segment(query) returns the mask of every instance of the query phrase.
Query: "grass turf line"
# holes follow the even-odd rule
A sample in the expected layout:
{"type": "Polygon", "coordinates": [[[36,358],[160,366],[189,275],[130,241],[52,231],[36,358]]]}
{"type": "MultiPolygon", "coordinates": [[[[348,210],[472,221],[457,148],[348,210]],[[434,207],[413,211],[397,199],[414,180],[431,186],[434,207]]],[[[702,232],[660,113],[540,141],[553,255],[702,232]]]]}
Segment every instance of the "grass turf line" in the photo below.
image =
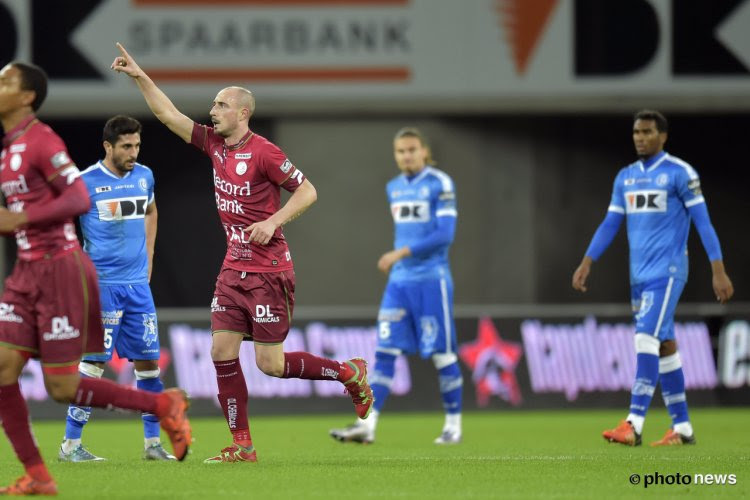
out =
{"type": "MultiPolygon", "coordinates": [[[[659,439],[670,424],[663,409],[650,412],[644,434],[644,447],[633,448],[607,443],[600,436],[602,429],[614,427],[623,415],[623,411],[601,410],[517,411],[473,412],[464,414],[464,442],[457,446],[440,447],[431,443],[442,427],[443,415],[436,413],[383,413],[375,445],[338,444],[327,435],[329,429],[352,423],[351,415],[251,417],[251,428],[260,463],[205,465],[201,461],[231,443],[223,418],[192,419],[195,441],[191,455],[182,463],[142,462],[142,426],[139,418],[96,421],[96,411],[84,434],[84,443],[93,453],[107,458],[107,462],[75,464],[57,462],[57,452],[64,429],[64,409],[61,405],[61,420],[36,422],[33,428],[63,498],[217,498],[236,495],[262,499],[287,498],[623,498],[656,495],[663,497],[738,497],[750,495],[750,437],[747,431],[749,408],[691,409],[698,445],[689,447],[651,448],[647,443],[659,439]],[[656,485],[630,484],[630,474],[656,474],[736,474],[736,485],[656,485]]],[[[7,440],[0,439],[0,484],[7,484],[23,473],[7,440]]]]}

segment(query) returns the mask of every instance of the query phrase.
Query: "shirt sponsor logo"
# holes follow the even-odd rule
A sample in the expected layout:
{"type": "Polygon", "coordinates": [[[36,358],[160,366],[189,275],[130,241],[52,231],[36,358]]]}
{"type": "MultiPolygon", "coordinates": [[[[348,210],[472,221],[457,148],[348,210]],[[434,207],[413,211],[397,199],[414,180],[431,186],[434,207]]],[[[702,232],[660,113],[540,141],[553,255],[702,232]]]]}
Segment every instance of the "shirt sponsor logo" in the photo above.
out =
{"type": "Polygon", "coordinates": [[[234,184],[218,176],[214,169],[214,184],[216,190],[231,196],[250,196],[251,190],[250,182],[246,181],[243,185],[234,184]]]}
{"type": "Polygon", "coordinates": [[[0,188],[5,196],[6,198],[15,195],[28,193],[29,191],[28,185],[24,176],[25,175],[19,175],[18,179],[12,180],[7,181],[0,184],[0,188]]]}
{"type": "Polygon", "coordinates": [[[140,219],[144,218],[146,210],[147,198],[143,197],[130,197],[123,198],[97,201],[96,204],[100,221],[112,221],[119,220],[140,219]]]}
{"type": "Polygon", "coordinates": [[[66,151],[60,151],[52,156],[50,159],[51,164],[56,168],[59,168],[65,165],[72,163],[72,162],[68,155],[66,151]]]}
{"type": "Polygon", "coordinates": [[[102,324],[107,326],[118,325],[120,322],[123,315],[123,310],[112,310],[110,311],[101,311],[102,319],[102,324]]]}
{"type": "Polygon", "coordinates": [[[430,220],[429,201],[413,201],[411,202],[398,202],[390,204],[394,222],[398,223],[422,223],[430,220]]]}
{"type": "Polygon", "coordinates": [[[639,191],[632,191],[625,194],[626,204],[626,213],[653,213],[666,212],[667,208],[667,192],[664,190],[641,190],[639,191]]]}
{"type": "Polygon", "coordinates": [[[256,305],[255,315],[252,319],[257,323],[276,323],[280,322],[280,317],[273,315],[270,309],[270,305],[256,305]]]}
{"type": "Polygon", "coordinates": [[[43,335],[43,340],[46,341],[69,340],[80,336],[80,331],[69,324],[69,320],[67,316],[61,317],[53,317],[52,319],[51,332],[45,332],[43,335]]]}
{"type": "Polygon", "coordinates": [[[95,188],[95,193],[99,193],[108,192],[112,191],[112,190],[111,186],[101,186],[95,188]]]}
{"type": "Polygon", "coordinates": [[[215,155],[219,162],[219,163],[223,164],[224,163],[224,159],[222,155],[220,155],[218,151],[214,151],[214,157],[215,155]]]}
{"type": "Polygon", "coordinates": [[[6,303],[0,303],[0,321],[19,323],[23,323],[23,318],[13,312],[14,310],[14,306],[6,303]]]}
{"type": "Polygon", "coordinates": [[[290,171],[293,166],[289,159],[286,159],[279,167],[281,171],[285,174],[286,174],[290,171]]]}
{"type": "Polygon", "coordinates": [[[252,153],[239,153],[235,154],[235,159],[241,160],[244,159],[251,159],[252,157],[252,153]]]}

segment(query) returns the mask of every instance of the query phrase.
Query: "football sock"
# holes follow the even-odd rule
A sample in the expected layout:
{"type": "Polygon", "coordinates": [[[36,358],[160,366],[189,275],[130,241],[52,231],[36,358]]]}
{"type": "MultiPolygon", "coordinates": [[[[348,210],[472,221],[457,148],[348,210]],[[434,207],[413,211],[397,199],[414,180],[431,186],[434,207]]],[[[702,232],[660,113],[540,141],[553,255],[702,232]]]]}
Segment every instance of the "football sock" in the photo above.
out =
{"type": "Polygon", "coordinates": [[[689,423],[688,407],[686,401],[684,376],[679,353],[677,353],[661,358],[659,363],[660,379],[662,393],[665,404],[672,420],[674,430],[684,435],[688,436],[692,436],[692,429],[689,423]],[[686,423],[689,424],[680,426],[685,432],[681,432],[677,430],[677,425],[686,423]]]}
{"type": "Polygon", "coordinates": [[[395,364],[397,356],[386,352],[376,351],[375,360],[375,364],[373,372],[369,379],[374,398],[373,411],[381,412],[391,391],[395,369],[395,364]]]}
{"type": "MultiPolygon", "coordinates": [[[[70,452],[69,448],[74,444],[76,445],[80,444],[83,428],[90,418],[91,412],[91,407],[83,406],[69,405],[66,418],[65,437],[66,440],[74,440],[78,443],[64,443],[63,450],[66,454],[70,452]]],[[[104,372],[104,369],[90,363],[83,361],[79,365],[79,372],[82,377],[101,378],[104,372]]]]}
{"type": "Polygon", "coordinates": [[[282,378],[295,378],[315,380],[346,380],[343,372],[352,371],[346,364],[333,360],[316,356],[306,352],[288,352],[284,354],[284,370],[282,378]]]}
{"type": "Polygon", "coordinates": [[[21,393],[18,382],[0,387],[0,420],[6,435],[11,443],[18,458],[31,476],[37,479],[46,481],[51,479],[35,442],[32,432],[27,405],[21,393]]]}
{"type": "Polygon", "coordinates": [[[463,380],[458,363],[456,362],[444,367],[439,370],[439,385],[444,408],[447,414],[460,414],[462,409],[462,390],[463,380]]]}
{"type": "Polygon", "coordinates": [[[638,352],[636,366],[636,378],[631,391],[631,395],[630,414],[628,418],[638,434],[642,433],[643,422],[652,398],[659,375],[659,356],[650,353],[638,352]]]}
{"type": "Polygon", "coordinates": [[[222,409],[234,442],[246,447],[252,445],[247,414],[248,393],[246,383],[239,360],[236,358],[231,360],[219,361],[214,361],[219,392],[217,397],[222,409]]]}
{"type": "MultiPolygon", "coordinates": [[[[150,392],[134,389],[117,384],[109,380],[82,377],[72,403],[78,406],[87,406],[111,409],[115,408],[159,413],[159,400],[158,395],[150,392]]],[[[166,411],[165,407],[160,411],[166,411]]]]}
{"type": "MultiPolygon", "coordinates": [[[[154,393],[159,393],[163,392],[164,386],[159,376],[161,371],[158,368],[154,370],[144,371],[135,370],[136,384],[138,389],[154,393]]],[[[156,442],[159,442],[160,434],[160,426],[158,417],[152,413],[148,412],[142,412],[142,419],[144,431],[144,436],[147,446],[153,442],[153,438],[156,438],[156,442]]]]}

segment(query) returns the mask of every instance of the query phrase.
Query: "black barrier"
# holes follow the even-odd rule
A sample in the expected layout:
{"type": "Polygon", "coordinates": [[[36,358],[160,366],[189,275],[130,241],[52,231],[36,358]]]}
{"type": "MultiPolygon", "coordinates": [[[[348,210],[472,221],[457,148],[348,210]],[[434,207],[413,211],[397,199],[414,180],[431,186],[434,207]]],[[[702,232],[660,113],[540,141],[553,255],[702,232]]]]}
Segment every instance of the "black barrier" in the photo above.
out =
{"type": "MultiPolygon", "coordinates": [[[[524,408],[601,407],[626,408],[635,368],[632,325],[627,317],[507,318],[478,317],[457,319],[458,344],[456,349],[464,375],[464,407],[471,410],[524,408]]],[[[750,323],[743,318],[677,317],[675,331],[683,364],[689,403],[695,406],[749,404],[750,399],[750,323]]],[[[165,385],[185,388],[193,400],[192,415],[221,415],[215,397],[217,389],[213,364],[210,358],[210,336],[208,321],[175,322],[160,321],[162,359],[160,363],[165,385]]],[[[252,343],[243,343],[240,356],[250,395],[250,414],[305,413],[351,411],[351,403],[339,384],[331,382],[272,378],[261,373],[255,365],[252,343]]],[[[315,354],[342,360],[357,356],[373,361],[377,330],[373,323],[337,319],[328,321],[296,321],[284,345],[287,351],[305,350],[315,354]]],[[[397,362],[392,395],[387,404],[387,410],[441,410],[437,374],[430,360],[400,357],[397,362]]],[[[20,384],[36,418],[64,417],[65,409],[47,399],[39,364],[32,360],[25,370],[20,384]]],[[[133,366],[125,360],[115,358],[107,365],[106,376],[127,384],[134,384],[133,366]]],[[[652,404],[661,405],[660,397],[652,404]]]]}

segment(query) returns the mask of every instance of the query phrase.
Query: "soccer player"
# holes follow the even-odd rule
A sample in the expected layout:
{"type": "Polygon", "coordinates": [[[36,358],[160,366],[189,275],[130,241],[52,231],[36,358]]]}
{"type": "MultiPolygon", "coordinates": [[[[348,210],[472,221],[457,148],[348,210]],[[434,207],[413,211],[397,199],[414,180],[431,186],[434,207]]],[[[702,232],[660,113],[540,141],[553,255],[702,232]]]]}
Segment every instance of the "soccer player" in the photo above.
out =
{"type": "Polygon", "coordinates": [[[640,446],[645,417],[656,386],[660,381],[663,398],[673,423],[661,440],[653,442],[651,446],[695,444],[695,437],[688,413],[683,372],[674,332],[674,312],[688,275],[687,241],[691,222],[695,225],[711,264],[713,275],[713,289],[717,300],[724,304],[733,296],[733,286],[725,271],[719,241],[711,223],[697,172],[691,165],[663,150],[667,137],[668,122],[660,112],[644,109],[635,114],[632,132],[638,160],[620,170],[614,181],[612,198],[605,219],[597,230],[580,264],[573,274],[572,287],[584,293],[592,263],[598,259],[613,240],[622,223],[626,219],[630,256],[631,296],[635,326],[636,375],[632,389],[629,414],[616,428],[603,431],[606,440],[632,446],[640,446]]]}
{"type": "Polygon", "coordinates": [[[453,315],[453,285],[448,256],[449,249],[454,238],[457,215],[454,185],[450,177],[433,166],[429,146],[419,130],[412,128],[398,130],[393,142],[395,160],[402,173],[387,184],[386,191],[395,228],[394,248],[381,256],[377,264],[378,268],[389,276],[378,313],[378,336],[372,386],[375,401],[372,413],[368,419],[340,429],[332,429],[329,435],[342,442],[372,443],[375,437],[377,421],[390,392],[397,355],[418,353],[424,358],[431,358],[438,372],[441,394],[446,415],[442,433],[433,441],[437,444],[456,444],[461,441],[462,377],[455,350],[456,336],[453,315]]]}
{"type": "Polygon", "coordinates": [[[0,489],[0,495],[56,494],[57,488],[42,459],[31,430],[28,409],[17,382],[29,357],[40,358],[47,390],[56,401],[94,407],[130,409],[156,414],[172,442],[175,456],[185,459],[190,441],[190,427],[185,414],[188,404],[184,393],[176,388],[158,394],[124,387],[107,380],[80,377],[78,367],[82,354],[101,352],[104,343],[96,272],[90,259],[80,248],[72,218],[88,210],[90,202],[85,186],[61,139],[35,116],[47,93],[47,78],[42,68],[15,61],[0,69],[0,122],[5,130],[0,157],[0,182],[7,208],[0,206],[0,232],[16,234],[17,261],[0,297],[0,419],[4,430],[26,472],[14,484],[0,489]]]}
{"type": "Polygon", "coordinates": [[[205,463],[256,461],[258,456],[252,444],[247,415],[248,390],[238,357],[242,340],[254,340],[256,364],[261,371],[273,377],[340,381],[351,396],[358,416],[363,419],[369,414],[373,401],[372,392],[367,382],[365,359],[357,358],[343,362],[318,357],[306,352],[284,352],[283,343],[288,333],[293,311],[295,282],[292,259],[281,227],[304,212],[317,198],[315,188],[278,147],[249,129],[249,121],[256,105],[252,93],[242,87],[227,87],[218,92],[211,106],[210,115],[213,127],[202,126],[181,113],[136,63],[121,44],[116,44],[121,54],[115,58],[111,69],[126,74],[134,80],[155,116],[179,137],[202,151],[212,159],[216,205],[226,234],[227,252],[217,280],[211,308],[212,350],[219,392],[218,397],[234,442],[205,463]],[[292,193],[285,205],[280,205],[280,186],[292,193]]]}
{"type": "MultiPolygon", "coordinates": [[[[104,159],[80,173],[92,202],[91,209],[80,217],[85,249],[93,261],[98,274],[104,331],[104,354],[85,356],[79,366],[81,376],[101,378],[104,364],[112,358],[113,349],[117,350],[118,356],[134,362],[137,388],[157,393],[163,392],[158,363],[160,352],[156,312],[149,284],[157,229],[157,212],[154,194],[154,178],[151,169],[136,162],[141,144],[141,125],[135,118],[119,115],[107,120],[103,133],[104,159]]],[[[81,443],[82,430],[91,415],[91,408],[72,405],[68,408],[65,436],[58,455],[61,461],[78,462],[104,460],[89,452],[81,443]]],[[[147,460],[173,460],[176,458],[164,449],[160,441],[158,419],[152,413],[144,413],[142,417],[144,428],[145,449],[143,458],[147,460]]]]}

